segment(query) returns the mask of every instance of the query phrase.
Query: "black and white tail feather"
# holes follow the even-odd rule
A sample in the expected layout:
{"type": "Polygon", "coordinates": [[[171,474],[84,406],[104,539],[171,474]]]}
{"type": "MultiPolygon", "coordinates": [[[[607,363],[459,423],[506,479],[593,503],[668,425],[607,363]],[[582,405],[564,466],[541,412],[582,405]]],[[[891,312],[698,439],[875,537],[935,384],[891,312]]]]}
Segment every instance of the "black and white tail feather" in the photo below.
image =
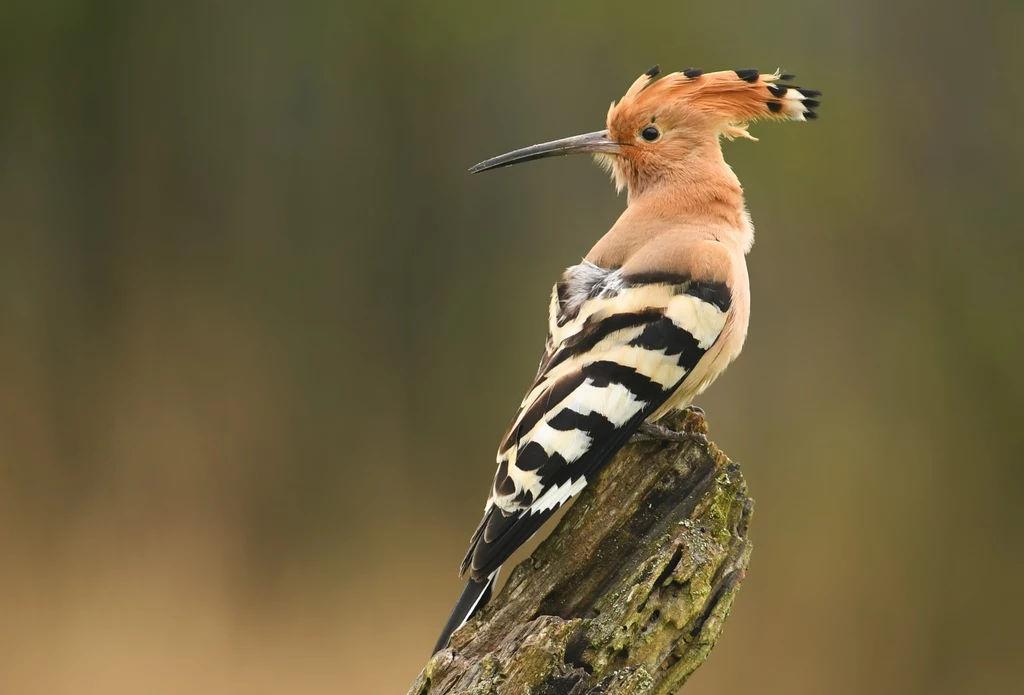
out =
{"type": "MultiPolygon", "coordinates": [[[[580,491],[631,437],[637,428],[677,393],[724,330],[732,294],[724,283],[692,280],[689,276],[669,274],[629,276],[585,262],[567,269],[552,291],[546,349],[536,377],[498,450],[498,467],[482,521],[473,536],[461,572],[469,571],[469,580],[435,646],[435,652],[447,646],[450,636],[489,601],[500,566],[563,504],[580,491]]],[[[702,385],[686,383],[688,390],[699,391],[702,385]]]]}
{"type": "Polygon", "coordinates": [[[476,612],[480,608],[488,602],[493,592],[494,585],[497,579],[498,570],[492,576],[481,582],[473,579],[469,579],[452,612],[442,631],[433,651],[435,653],[446,647],[452,634],[469,620],[476,612]]]}

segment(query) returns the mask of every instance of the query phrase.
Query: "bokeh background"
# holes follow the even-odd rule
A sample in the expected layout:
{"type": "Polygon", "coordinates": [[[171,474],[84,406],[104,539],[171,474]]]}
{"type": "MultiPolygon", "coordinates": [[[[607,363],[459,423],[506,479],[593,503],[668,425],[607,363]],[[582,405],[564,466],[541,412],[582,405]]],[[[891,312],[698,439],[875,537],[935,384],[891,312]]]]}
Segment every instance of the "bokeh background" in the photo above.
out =
{"type": "Polygon", "coordinates": [[[0,695],[400,693],[413,681],[462,584],[455,573],[491,479],[494,451],[540,356],[549,285],[608,228],[625,203],[585,158],[550,161],[470,178],[467,165],[518,146],[601,127],[607,106],[646,68],[784,68],[825,93],[820,122],[753,126],[760,143],[726,143],[726,154],[745,185],[759,238],[749,258],[754,310],[745,354],[702,400],[716,441],[744,466],[756,504],[753,563],[719,647],[686,688],[687,693],[997,693],[1018,689],[1024,601],[1022,486],[1024,236],[1020,216],[1024,177],[1024,5],[1016,0],[960,3],[925,0],[666,2],[176,2],[9,0],[0,5],[0,695]]]}

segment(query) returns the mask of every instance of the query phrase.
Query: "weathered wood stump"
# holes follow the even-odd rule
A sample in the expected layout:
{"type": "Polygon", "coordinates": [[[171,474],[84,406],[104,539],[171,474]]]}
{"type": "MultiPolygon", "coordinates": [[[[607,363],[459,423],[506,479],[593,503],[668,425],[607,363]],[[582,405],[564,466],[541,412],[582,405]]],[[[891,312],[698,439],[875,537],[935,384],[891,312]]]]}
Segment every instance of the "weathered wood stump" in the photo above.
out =
{"type": "Polygon", "coordinates": [[[457,694],[559,695],[668,694],[676,692],[707,656],[718,639],[746,569],[751,550],[747,529],[753,506],[739,467],[706,439],[707,425],[701,413],[688,411],[661,420],[668,429],[692,435],[687,440],[638,442],[626,446],[570,508],[547,540],[513,571],[507,584],[490,605],[453,636],[450,647],[433,656],[408,692],[412,695],[457,694]]]}

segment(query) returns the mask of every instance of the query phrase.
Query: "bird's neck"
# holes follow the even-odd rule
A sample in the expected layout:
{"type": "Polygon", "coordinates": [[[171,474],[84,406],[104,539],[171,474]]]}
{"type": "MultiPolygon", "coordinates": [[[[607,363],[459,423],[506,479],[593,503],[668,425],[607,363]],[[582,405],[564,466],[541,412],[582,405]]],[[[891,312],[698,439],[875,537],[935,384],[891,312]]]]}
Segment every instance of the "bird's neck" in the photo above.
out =
{"type": "Polygon", "coordinates": [[[743,253],[748,252],[753,240],[753,232],[740,183],[730,166],[725,162],[718,138],[714,138],[695,145],[686,155],[655,177],[651,177],[647,185],[629,191],[627,212],[632,219],[646,218],[666,222],[674,226],[714,230],[712,236],[743,253]]]}
{"type": "Polygon", "coordinates": [[[687,150],[686,154],[655,172],[637,178],[629,188],[628,206],[642,207],[654,213],[691,217],[697,215],[716,221],[737,225],[745,206],[741,185],[731,168],[725,161],[717,138],[700,142],[687,150]]]}
{"type": "Polygon", "coordinates": [[[741,185],[732,170],[724,160],[717,138],[692,149],[673,166],[643,180],[643,185],[631,185],[626,209],[612,228],[588,253],[587,259],[603,267],[619,267],[656,237],[666,234],[691,236],[694,240],[714,240],[724,244],[740,257],[748,252],[753,242],[753,228],[746,210],[741,185]]]}

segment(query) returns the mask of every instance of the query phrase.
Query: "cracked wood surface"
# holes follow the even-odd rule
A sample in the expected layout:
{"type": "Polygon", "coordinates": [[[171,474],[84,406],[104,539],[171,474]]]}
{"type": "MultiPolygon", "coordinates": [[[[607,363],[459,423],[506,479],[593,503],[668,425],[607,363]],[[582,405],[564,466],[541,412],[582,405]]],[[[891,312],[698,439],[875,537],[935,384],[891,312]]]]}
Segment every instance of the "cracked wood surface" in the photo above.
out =
{"type": "Polygon", "coordinates": [[[647,441],[628,444],[573,504],[547,540],[513,571],[507,584],[489,605],[454,635],[450,647],[433,656],[409,690],[410,695],[571,695],[670,694],[676,692],[707,657],[719,636],[746,569],[751,550],[747,529],[753,506],[739,467],[703,437],[708,429],[702,414],[687,410],[661,419],[670,430],[697,435],[685,441],[647,441]]]}

